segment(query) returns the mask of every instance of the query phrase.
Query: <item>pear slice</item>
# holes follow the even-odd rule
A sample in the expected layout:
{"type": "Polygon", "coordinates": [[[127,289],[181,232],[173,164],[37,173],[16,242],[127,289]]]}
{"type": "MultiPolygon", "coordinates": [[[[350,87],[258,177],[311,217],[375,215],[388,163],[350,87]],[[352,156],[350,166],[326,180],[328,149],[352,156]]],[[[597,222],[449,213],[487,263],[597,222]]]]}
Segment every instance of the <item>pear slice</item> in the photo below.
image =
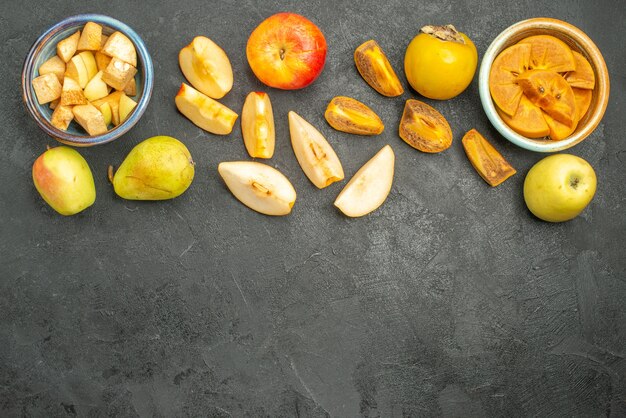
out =
{"type": "Polygon", "coordinates": [[[82,32],[78,31],[65,39],[64,39],[57,44],[57,54],[66,64],[70,61],[76,52],[81,33],[82,32]]]}
{"type": "Polygon", "coordinates": [[[263,92],[251,92],[246,98],[243,106],[241,119],[243,140],[249,155],[254,158],[272,158],[275,146],[275,130],[272,106],[268,94],[263,92]]]}
{"type": "Polygon", "coordinates": [[[107,41],[102,47],[100,51],[105,54],[125,62],[137,68],[137,57],[135,48],[133,43],[127,36],[120,32],[116,31],[108,37],[107,41]]]}
{"type": "Polygon", "coordinates": [[[102,79],[103,72],[99,71],[88,83],[85,87],[84,92],[86,99],[91,102],[105,97],[109,94],[109,87],[102,79]]]}
{"type": "Polygon", "coordinates": [[[44,75],[48,73],[53,73],[58,79],[61,84],[63,81],[66,65],[64,61],[56,55],[44,62],[39,68],[39,75],[44,75]]]}
{"type": "Polygon", "coordinates": [[[51,73],[48,73],[33,79],[32,84],[34,90],[39,104],[45,104],[53,101],[61,97],[62,91],[62,86],[55,74],[51,73]]]}
{"type": "Polygon", "coordinates": [[[72,110],[75,120],[87,131],[89,135],[94,136],[103,134],[107,132],[107,126],[105,122],[103,114],[94,106],[90,103],[85,105],[77,105],[72,108],[72,110]]]}
{"type": "Polygon", "coordinates": [[[180,50],[179,57],[179,64],[182,72],[192,86],[204,94],[215,99],[219,99],[226,95],[232,88],[233,84],[233,73],[230,61],[224,50],[211,40],[203,36],[196,36],[190,44],[180,50]]]}
{"type": "Polygon", "coordinates": [[[100,71],[104,71],[107,67],[112,59],[113,58],[99,51],[97,51],[94,56],[96,62],[97,68],[100,71]]]}
{"type": "Polygon", "coordinates": [[[197,126],[211,133],[219,135],[226,135],[231,132],[238,116],[234,111],[184,83],[183,82],[175,100],[176,105],[179,111],[197,126]]]}
{"type": "Polygon", "coordinates": [[[103,102],[98,109],[102,114],[107,128],[112,122],[112,110],[110,104],[107,102],[103,102]]]}
{"type": "Polygon", "coordinates": [[[83,51],[78,54],[82,58],[88,73],[88,80],[91,80],[98,72],[97,64],[95,60],[94,54],[90,51],[83,51]]]}
{"type": "Polygon", "coordinates": [[[296,200],[296,192],[289,180],[279,171],[263,163],[246,161],[235,161],[233,162],[223,162],[218,165],[218,171],[229,189],[240,202],[252,209],[260,213],[273,216],[280,216],[289,214],[296,200]]]}
{"type": "Polygon", "coordinates": [[[77,82],[81,89],[84,89],[87,84],[89,80],[89,73],[83,59],[80,54],[78,54],[71,58],[66,67],[65,77],[71,78],[77,82]]]}
{"type": "Polygon", "coordinates": [[[331,184],[344,178],[343,168],[339,159],[331,146],[319,131],[295,112],[290,111],[288,115],[289,119],[291,142],[295,155],[302,169],[311,182],[317,187],[321,189],[331,184]]]}
{"type": "Polygon", "coordinates": [[[79,50],[88,50],[95,51],[99,50],[101,46],[102,34],[102,26],[93,22],[87,22],[85,25],[78,41],[77,48],[79,50]]]}
{"type": "Polygon", "coordinates": [[[126,94],[121,94],[119,102],[119,122],[122,123],[124,122],[137,105],[137,104],[133,99],[129,98],[126,94]]]}
{"type": "Polygon", "coordinates": [[[380,207],[386,199],[391,189],[394,173],[395,155],[390,145],[386,145],[373,157],[364,165],[356,173],[340,193],[333,204],[346,215],[350,217],[360,217],[368,214],[380,207]]]}

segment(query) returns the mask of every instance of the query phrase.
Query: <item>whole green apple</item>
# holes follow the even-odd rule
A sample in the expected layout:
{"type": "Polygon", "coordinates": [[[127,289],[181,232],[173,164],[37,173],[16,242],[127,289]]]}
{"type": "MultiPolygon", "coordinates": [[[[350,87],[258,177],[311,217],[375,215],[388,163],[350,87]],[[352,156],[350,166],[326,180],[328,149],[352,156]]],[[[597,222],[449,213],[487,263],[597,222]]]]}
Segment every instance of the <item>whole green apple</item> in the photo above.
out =
{"type": "Polygon", "coordinates": [[[529,171],[524,181],[524,199],[529,210],[540,219],[550,222],[561,222],[571,220],[580,214],[591,201],[595,195],[597,181],[595,172],[590,164],[582,158],[568,154],[555,154],[538,161],[529,171]]]}
{"type": "Polygon", "coordinates": [[[95,186],[91,170],[83,157],[75,150],[66,146],[61,146],[49,149],[36,159],[33,165],[32,174],[35,187],[45,201],[55,210],[59,213],[66,216],[78,213],[92,205],[96,197],[95,186]]]}

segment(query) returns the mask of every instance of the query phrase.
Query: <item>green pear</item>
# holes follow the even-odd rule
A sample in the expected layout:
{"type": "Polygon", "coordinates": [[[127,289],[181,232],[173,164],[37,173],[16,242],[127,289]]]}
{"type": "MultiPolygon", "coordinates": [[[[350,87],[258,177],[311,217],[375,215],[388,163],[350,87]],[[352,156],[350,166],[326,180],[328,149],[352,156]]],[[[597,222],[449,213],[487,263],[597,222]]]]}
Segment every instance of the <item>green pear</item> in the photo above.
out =
{"type": "Polygon", "coordinates": [[[192,182],[194,175],[194,164],[187,148],[183,143],[172,137],[166,136],[156,136],[147,139],[135,146],[127,156],[113,177],[112,172],[112,167],[109,167],[109,177],[114,187],[116,194],[125,199],[134,200],[163,200],[175,198],[185,192],[192,182]]]}
{"type": "Polygon", "coordinates": [[[92,173],[85,159],[75,150],[66,146],[61,146],[49,149],[36,159],[33,165],[32,174],[34,185],[44,200],[55,210],[59,213],[66,216],[73,215],[80,212],[93,204],[96,197],[95,185],[92,173]]]}

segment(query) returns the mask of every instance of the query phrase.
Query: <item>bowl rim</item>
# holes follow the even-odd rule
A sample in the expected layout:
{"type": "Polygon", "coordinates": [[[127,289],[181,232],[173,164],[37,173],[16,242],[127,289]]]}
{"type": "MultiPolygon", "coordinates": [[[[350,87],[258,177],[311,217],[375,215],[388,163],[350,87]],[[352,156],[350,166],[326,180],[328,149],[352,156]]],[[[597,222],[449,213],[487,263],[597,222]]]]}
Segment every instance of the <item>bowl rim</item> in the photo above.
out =
{"type": "Polygon", "coordinates": [[[42,130],[52,137],[64,144],[76,146],[89,146],[107,143],[116,139],[128,132],[138,121],[145,111],[152,95],[154,80],[152,59],[141,37],[128,25],[112,17],[100,14],[80,14],[65,18],[47,29],[32,45],[25,59],[22,70],[22,98],[28,112],[42,130]],[[54,127],[47,118],[40,111],[32,86],[32,81],[36,71],[35,64],[36,58],[46,44],[53,38],[55,34],[62,30],[83,25],[89,21],[97,23],[123,33],[129,37],[135,46],[141,67],[141,74],[143,90],[136,107],[126,121],[103,134],[94,136],[72,134],[54,127]]]}
{"type": "Polygon", "coordinates": [[[595,44],[582,30],[567,22],[551,18],[540,17],[524,20],[516,23],[503,30],[492,42],[485,53],[482,60],[479,73],[479,95],[484,110],[489,120],[499,133],[512,143],[529,150],[539,152],[556,152],[570,148],[581,142],[595,130],[604,115],[609,99],[610,84],[607,66],[599,49],[595,44]],[[557,31],[572,39],[583,49],[587,52],[596,71],[596,83],[597,105],[591,114],[586,117],[587,121],[583,128],[563,140],[549,142],[536,140],[522,136],[507,126],[498,114],[490,94],[489,85],[489,76],[492,63],[512,36],[525,29],[542,29],[548,31],[557,31]]]}

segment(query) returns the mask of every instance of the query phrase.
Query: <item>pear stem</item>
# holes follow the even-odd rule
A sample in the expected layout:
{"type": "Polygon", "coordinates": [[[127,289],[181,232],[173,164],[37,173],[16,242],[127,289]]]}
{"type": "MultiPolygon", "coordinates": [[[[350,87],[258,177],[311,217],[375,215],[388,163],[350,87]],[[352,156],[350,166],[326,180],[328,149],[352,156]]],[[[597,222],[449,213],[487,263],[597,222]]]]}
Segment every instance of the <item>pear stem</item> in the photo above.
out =
{"type": "Polygon", "coordinates": [[[113,184],[113,166],[111,165],[108,166],[108,170],[107,172],[109,181],[113,184]]]}

